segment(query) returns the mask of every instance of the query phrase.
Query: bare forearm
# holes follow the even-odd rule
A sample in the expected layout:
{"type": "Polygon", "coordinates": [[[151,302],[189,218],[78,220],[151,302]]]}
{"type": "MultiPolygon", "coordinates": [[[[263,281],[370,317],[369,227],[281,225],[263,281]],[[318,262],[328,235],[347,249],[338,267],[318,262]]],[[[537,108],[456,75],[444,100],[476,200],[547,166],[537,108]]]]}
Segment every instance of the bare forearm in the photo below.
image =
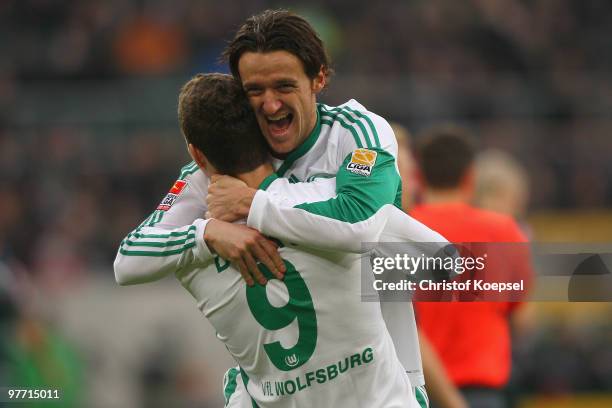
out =
{"type": "Polygon", "coordinates": [[[421,350],[426,386],[428,393],[437,404],[443,408],[469,408],[467,403],[456,387],[449,378],[443,365],[438,356],[436,351],[429,342],[425,335],[419,332],[419,339],[421,350]]]}

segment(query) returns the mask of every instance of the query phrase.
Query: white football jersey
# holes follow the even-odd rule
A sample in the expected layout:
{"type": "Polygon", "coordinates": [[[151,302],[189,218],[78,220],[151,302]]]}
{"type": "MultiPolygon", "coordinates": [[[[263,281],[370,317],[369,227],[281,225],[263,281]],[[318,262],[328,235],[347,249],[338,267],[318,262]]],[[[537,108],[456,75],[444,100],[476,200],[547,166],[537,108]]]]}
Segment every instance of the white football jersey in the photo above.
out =
{"type": "MultiPolygon", "coordinates": [[[[288,242],[279,250],[288,267],[282,283],[263,268],[270,281],[266,286],[247,287],[238,272],[227,262],[218,258],[202,268],[184,268],[175,275],[196,300],[198,307],[214,326],[218,337],[240,365],[240,383],[234,378],[234,388],[246,384],[247,397],[261,407],[341,406],[360,407],[417,407],[410,380],[397,356],[377,303],[362,301],[364,276],[370,288],[373,277],[371,270],[362,270],[370,262],[361,263],[361,257],[370,255],[297,248],[288,242]]],[[[380,237],[387,242],[407,242],[406,231],[411,232],[416,242],[448,242],[443,238],[390,204],[381,210],[386,213],[386,224],[380,237]]],[[[277,178],[266,190],[289,206],[299,193],[303,199],[323,199],[336,192],[334,179],[318,181],[302,187],[277,178]]],[[[411,304],[395,303],[405,310],[411,304]]],[[[411,340],[418,344],[415,332],[411,340]]],[[[410,327],[410,320],[402,326],[410,327]]],[[[236,389],[229,386],[231,394],[236,389]]]]}
{"type": "MultiPolygon", "coordinates": [[[[288,201],[281,188],[258,192],[253,202],[247,223],[265,234],[305,248],[362,253],[368,250],[362,243],[380,241],[392,202],[399,203],[401,185],[396,163],[397,145],[391,128],[384,119],[368,111],[356,101],[352,100],[336,108],[320,104],[317,107],[317,125],[307,140],[283,161],[275,160],[276,176],[270,177],[262,188],[271,183],[288,185],[299,182],[296,188],[319,184],[313,181],[335,176],[338,188],[324,196],[308,198],[298,194],[288,201]],[[273,181],[278,176],[287,178],[273,181]]],[[[206,198],[209,179],[192,163],[183,168],[177,181],[152,215],[122,241],[114,264],[117,281],[124,284],[149,282],[183,269],[209,265],[213,256],[204,241],[206,198]]],[[[408,372],[414,385],[424,384],[411,304],[384,304],[394,312],[383,310],[386,320],[402,362],[408,372]]],[[[412,232],[409,227],[404,235],[410,239],[412,232]]]]}
{"type": "Polygon", "coordinates": [[[352,254],[301,250],[287,245],[279,251],[288,269],[282,282],[276,279],[262,267],[270,280],[265,286],[257,285],[248,288],[237,270],[224,260],[216,258],[205,266],[184,268],[175,275],[196,300],[198,307],[215,328],[217,335],[241,367],[241,376],[249,396],[261,407],[347,406],[356,407],[413,407],[415,401],[409,378],[397,357],[378,304],[361,300],[361,264],[358,257],[352,254]]]}

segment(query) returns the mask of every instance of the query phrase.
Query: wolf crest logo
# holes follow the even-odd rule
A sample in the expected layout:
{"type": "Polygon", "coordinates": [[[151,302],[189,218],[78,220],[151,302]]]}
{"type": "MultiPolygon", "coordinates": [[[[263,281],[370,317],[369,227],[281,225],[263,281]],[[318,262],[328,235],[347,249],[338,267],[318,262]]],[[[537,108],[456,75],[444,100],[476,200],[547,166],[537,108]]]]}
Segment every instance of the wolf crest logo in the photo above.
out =
{"type": "Polygon", "coordinates": [[[377,156],[377,152],[368,149],[360,148],[353,151],[351,159],[348,164],[346,168],[349,171],[359,175],[365,176],[369,176],[375,164],[377,156]]]}
{"type": "Polygon", "coordinates": [[[285,359],[285,363],[290,367],[295,367],[299,362],[299,357],[295,354],[291,354],[293,355],[286,356],[285,359]]]}

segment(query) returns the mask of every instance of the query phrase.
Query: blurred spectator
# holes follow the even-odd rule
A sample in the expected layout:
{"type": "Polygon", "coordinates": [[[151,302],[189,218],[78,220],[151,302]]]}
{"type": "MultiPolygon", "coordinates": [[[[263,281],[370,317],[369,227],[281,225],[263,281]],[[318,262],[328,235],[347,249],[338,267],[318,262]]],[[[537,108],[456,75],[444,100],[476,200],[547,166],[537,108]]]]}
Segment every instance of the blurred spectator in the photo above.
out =
{"type": "Polygon", "coordinates": [[[480,152],[477,156],[475,162],[475,193],[473,203],[477,207],[507,215],[515,219],[519,224],[524,234],[531,240],[533,234],[531,228],[526,222],[526,218],[530,192],[529,178],[523,166],[511,155],[503,151],[495,149],[489,149],[480,152]]]}
{"type": "Polygon", "coordinates": [[[58,400],[50,399],[43,402],[35,401],[28,404],[32,407],[80,407],[83,393],[83,366],[79,355],[72,345],[56,329],[41,318],[39,307],[33,301],[32,284],[24,270],[17,275],[5,264],[0,261],[0,275],[3,279],[0,283],[0,325],[2,329],[0,337],[0,384],[22,389],[56,389],[61,394],[58,400]]]}
{"type": "MultiPolygon", "coordinates": [[[[378,109],[417,129],[442,120],[466,120],[481,128],[482,146],[500,148],[521,157],[538,188],[530,205],[537,208],[606,206],[612,202],[612,165],[608,159],[612,151],[612,144],[605,141],[612,128],[608,113],[612,107],[612,58],[608,52],[612,29],[608,22],[612,12],[610,2],[581,2],[570,0],[525,2],[518,0],[497,1],[463,0],[452,2],[438,0],[425,2],[390,2],[383,7],[366,2],[349,10],[337,1],[296,2],[294,9],[310,17],[329,45],[338,73],[338,88],[330,88],[329,97],[341,102],[348,93],[367,103],[376,102],[378,109]],[[352,82],[355,74],[376,78],[385,75],[385,81],[360,80],[352,82]],[[600,183],[585,183],[586,178],[603,175],[600,183]],[[598,148],[593,150],[589,138],[597,138],[598,148]]],[[[89,79],[141,75],[172,76],[189,75],[195,70],[225,70],[216,61],[227,37],[244,17],[275,3],[265,0],[224,3],[178,0],[173,2],[145,1],[76,2],[27,0],[3,2],[0,11],[0,49],[5,57],[0,65],[0,106],[12,107],[1,112],[13,121],[12,111],[31,111],[30,99],[21,100],[21,86],[29,87],[29,79],[89,79]]]]}
{"type": "Polygon", "coordinates": [[[418,179],[416,172],[416,165],[413,154],[411,145],[412,141],[412,137],[406,128],[398,123],[392,122],[391,126],[397,140],[398,146],[398,157],[397,162],[399,171],[402,181],[402,209],[407,212],[412,208],[416,201],[419,190],[418,179]]]}
{"type": "Polygon", "coordinates": [[[114,47],[116,60],[121,72],[128,74],[165,74],[173,72],[184,65],[188,54],[188,48],[186,34],[178,22],[163,21],[160,16],[136,15],[132,20],[128,20],[118,31],[114,47]]]}
{"type": "Polygon", "coordinates": [[[529,194],[529,186],[527,173],[519,163],[509,154],[498,150],[487,150],[479,153],[475,159],[476,187],[474,203],[478,207],[508,215],[518,220],[525,218],[529,194]]]}

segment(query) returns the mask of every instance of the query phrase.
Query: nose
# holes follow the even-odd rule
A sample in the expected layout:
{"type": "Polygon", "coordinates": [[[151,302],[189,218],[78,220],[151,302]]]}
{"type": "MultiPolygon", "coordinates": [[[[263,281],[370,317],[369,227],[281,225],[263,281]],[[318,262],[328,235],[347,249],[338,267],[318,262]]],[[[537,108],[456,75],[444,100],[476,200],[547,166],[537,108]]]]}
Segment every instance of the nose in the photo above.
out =
{"type": "Polygon", "coordinates": [[[277,113],[280,108],[282,107],[282,103],[272,91],[266,91],[263,97],[262,109],[265,115],[271,115],[277,113]]]}

